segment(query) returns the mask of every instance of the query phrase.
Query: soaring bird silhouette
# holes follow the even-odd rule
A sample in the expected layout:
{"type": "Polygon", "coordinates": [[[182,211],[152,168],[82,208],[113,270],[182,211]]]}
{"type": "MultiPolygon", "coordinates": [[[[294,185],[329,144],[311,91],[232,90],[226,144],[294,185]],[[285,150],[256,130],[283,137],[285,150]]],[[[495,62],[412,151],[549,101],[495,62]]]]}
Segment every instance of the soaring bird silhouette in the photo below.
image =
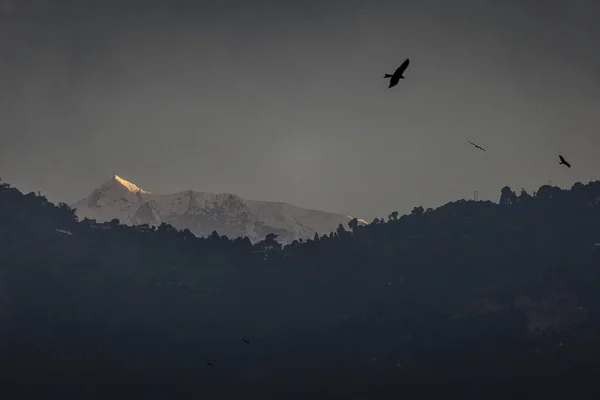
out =
{"type": "Polygon", "coordinates": [[[388,88],[392,88],[398,84],[400,79],[406,79],[403,75],[404,72],[407,68],[410,62],[408,58],[402,63],[402,65],[401,66],[397,68],[393,75],[387,74],[387,72],[384,76],[384,80],[390,78],[390,80],[388,88]]]}
{"type": "Polygon", "coordinates": [[[211,367],[214,365],[210,362],[208,362],[207,361],[206,368],[211,367]]]}
{"type": "Polygon", "coordinates": [[[559,164],[561,164],[567,166],[569,169],[571,166],[571,164],[566,161],[562,155],[559,155],[560,160],[559,164]]]}
{"type": "Polygon", "coordinates": [[[480,146],[472,142],[468,141],[466,142],[481,150],[485,152],[486,150],[480,146]]]}
{"type": "Polygon", "coordinates": [[[247,344],[251,344],[249,343],[251,342],[243,338],[241,338],[242,341],[247,344]]]}

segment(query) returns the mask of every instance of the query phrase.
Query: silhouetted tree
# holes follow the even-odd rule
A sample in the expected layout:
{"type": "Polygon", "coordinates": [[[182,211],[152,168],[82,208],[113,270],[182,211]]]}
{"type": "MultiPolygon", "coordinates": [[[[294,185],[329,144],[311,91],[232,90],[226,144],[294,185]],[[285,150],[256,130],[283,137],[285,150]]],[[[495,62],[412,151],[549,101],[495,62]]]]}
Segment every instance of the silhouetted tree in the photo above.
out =
{"type": "Polygon", "coordinates": [[[414,207],[412,211],[411,210],[411,215],[416,216],[420,216],[424,214],[424,208],[421,206],[417,206],[419,207],[414,207]]]}
{"type": "Polygon", "coordinates": [[[528,201],[532,199],[532,196],[528,194],[524,188],[522,188],[520,194],[518,198],[518,202],[521,203],[525,201],[528,201]]]}
{"type": "Polygon", "coordinates": [[[515,192],[511,190],[511,188],[507,186],[504,186],[501,191],[500,204],[515,204],[518,200],[518,199],[515,192]]]}
{"type": "Polygon", "coordinates": [[[351,235],[350,234],[349,232],[345,230],[344,226],[340,223],[336,231],[338,238],[343,239],[347,238],[351,235]]]}
{"type": "Polygon", "coordinates": [[[544,199],[551,199],[555,196],[560,195],[561,189],[557,187],[554,187],[550,185],[542,185],[538,190],[536,194],[536,197],[544,199]]]}

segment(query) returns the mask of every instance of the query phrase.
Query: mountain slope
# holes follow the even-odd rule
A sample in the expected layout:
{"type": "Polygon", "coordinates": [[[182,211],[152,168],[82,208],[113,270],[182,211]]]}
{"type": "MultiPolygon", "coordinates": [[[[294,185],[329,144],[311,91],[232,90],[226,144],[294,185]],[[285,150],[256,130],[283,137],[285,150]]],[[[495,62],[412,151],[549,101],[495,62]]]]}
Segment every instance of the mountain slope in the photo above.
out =
{"type": "MultiPolygon", "coordinates": [[[[312,238],[315,233],[322,235],[336,230],[340,223],[346,227],[352,217],[340,214],[304,209],[285,203],[248,200],[234,194],[185,191],[172,194],[157,194],[146,191],[116,175],[96,189],[87,197],[72,205],[80,220],[86,218],[104,222],[116,218],[128,225],[138,225],[145,224],[156,226],[164,222],[170,224],[179,229],[188,229],[198,236],[208,236],[214,231],[232,238],[247,236],[253,242],[261,241],[269,233],[279,234],[279,241],[284,244],[300,238],[312,238]]],[[[358,220],[362,225],[367,223],[363,220],[358,220]]]]}

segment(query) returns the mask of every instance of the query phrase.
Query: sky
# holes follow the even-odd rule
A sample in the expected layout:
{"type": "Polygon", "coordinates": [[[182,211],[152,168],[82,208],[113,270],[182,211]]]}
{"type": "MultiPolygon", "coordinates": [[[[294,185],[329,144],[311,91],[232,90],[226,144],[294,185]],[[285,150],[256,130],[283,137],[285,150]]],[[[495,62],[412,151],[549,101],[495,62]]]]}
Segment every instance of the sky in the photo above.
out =
{"type": "Polygon", "coordinates": [[[367,219],[387,216],[391,211],[410,212],[414,206],[435,207],[460,198],[498,199],[503,186],[531,191],[548,182],[568,189],[574,182],[600,179],[600,53],[596,42],[600,35],[600,3],[596,0],[542,0],[288,1],[64,0],[0,0],[0,177],[25,192],[40,191],[52,201],[76,202],[115,174],[153,193],[170,193],[183,190],[235,193],[248,199],[282,201],[302,207],[342,213],[367,219]],[[382,75],[393,72],[407,57],[412,61],[399,85],[390,90],[382,75]],[[558,164],[558,154],[563,154],[574,166],[568,169],[558,164]],[[480,144],[486,153],[471,147],[466,140],[480,144]]]}

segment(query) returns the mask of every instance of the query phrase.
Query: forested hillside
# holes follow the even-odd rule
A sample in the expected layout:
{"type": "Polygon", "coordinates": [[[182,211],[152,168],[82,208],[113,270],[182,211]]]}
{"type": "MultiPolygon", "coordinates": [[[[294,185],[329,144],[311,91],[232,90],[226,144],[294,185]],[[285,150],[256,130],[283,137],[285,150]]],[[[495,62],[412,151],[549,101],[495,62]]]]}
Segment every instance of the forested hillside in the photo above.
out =
{"type": "Polygon", "coordinates": [[[600,328],[600,181],[585,185],[577,183],[569,190],[543,185],[535,194],[515,193],[508,187],[501,189],[499,203],[458,200],[435,209],[415,208],[409,216],[394,212],[363,227],[354,220],[334,234],[281,247],[273,234],[254,246],[247,238],[228,238],[215,233],[206,240],[164,224],[155,229],[146,226],[130,227],[114,222],[77,221],[73,210],[64,204],[54,205],[35,193],[24,194],[4,183],[0,188],[0,348],[4,379],[13,382],[177,383],[215,383],[293,386],[291,382],[301,382],[303,390],[326,385],[334,390],[352,390],[364,383],[378,382],[379,388],[406,382],[481,384],[490,381],[561,377],[565,382],[594,376],[599,372],[600,328]]]}

